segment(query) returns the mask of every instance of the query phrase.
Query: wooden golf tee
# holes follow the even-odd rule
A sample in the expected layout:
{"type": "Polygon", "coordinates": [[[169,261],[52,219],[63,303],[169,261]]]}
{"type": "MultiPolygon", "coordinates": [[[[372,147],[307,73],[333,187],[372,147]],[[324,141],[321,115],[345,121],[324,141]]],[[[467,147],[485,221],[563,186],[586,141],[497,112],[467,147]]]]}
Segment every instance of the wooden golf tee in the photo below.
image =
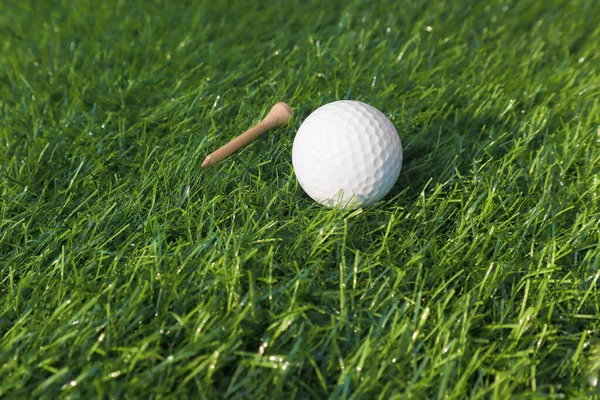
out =
{"type": "Polygon", "coordinates": [[[292,110],[289,105],[283,102],[279,102],[274,105],[264,119],[214,152],[207,156],[201,165],[203,167],[214,165],[223,160],[236,151],[249,143],[268,130],[286,124],[289,120],[292,114],[292,110]]]}

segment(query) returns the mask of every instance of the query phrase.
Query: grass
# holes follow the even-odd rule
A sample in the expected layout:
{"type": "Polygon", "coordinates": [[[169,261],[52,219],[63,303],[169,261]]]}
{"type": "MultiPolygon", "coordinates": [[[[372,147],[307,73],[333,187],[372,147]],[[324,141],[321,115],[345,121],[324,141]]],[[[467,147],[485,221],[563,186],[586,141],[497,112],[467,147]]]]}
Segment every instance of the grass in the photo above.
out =
{"type": "Polygon", "coordinates": [[[276,1],[265,3],[202,1],[196,2],[59,0],[44,2],[0,2],[0,397],[6,398],[270,398],[598,398],[596,381],[600,367],[600,57],[600,3],[591,0],[505,1],[276,1]],[[348,212],[320,208],[305,195],[294,177],[290,156],[294,133],[308,113],[326,102],[349,98],[367,102],[387,113],[402,137],[405,161],[399,181],[390,195],[373,207],[348,212]],[[204,156],[263,117],[273,103],[286,100],[296,109],[293,121],[212,169],[199,169],[204,156]]]}

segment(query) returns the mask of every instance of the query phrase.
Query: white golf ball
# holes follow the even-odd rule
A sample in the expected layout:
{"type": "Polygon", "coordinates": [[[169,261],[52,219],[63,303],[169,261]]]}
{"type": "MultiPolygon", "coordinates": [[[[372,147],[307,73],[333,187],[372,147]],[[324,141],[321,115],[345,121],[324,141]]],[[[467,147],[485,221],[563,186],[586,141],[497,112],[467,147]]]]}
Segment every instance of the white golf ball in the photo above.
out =
{"type": "Polygon", "coordinates": [[[293,167],[297,178],[304,191],[313,199],[323,205],[333,207],[353,208],[370,205],[384,197],[392,188],[400,173],[403,153],[400,138],[395,128],[384,114],[370,105],[357,101],[342,100],[329,103],[319,108],[309,115],[299,128],[293,143],[292,158],[293,167]]]}

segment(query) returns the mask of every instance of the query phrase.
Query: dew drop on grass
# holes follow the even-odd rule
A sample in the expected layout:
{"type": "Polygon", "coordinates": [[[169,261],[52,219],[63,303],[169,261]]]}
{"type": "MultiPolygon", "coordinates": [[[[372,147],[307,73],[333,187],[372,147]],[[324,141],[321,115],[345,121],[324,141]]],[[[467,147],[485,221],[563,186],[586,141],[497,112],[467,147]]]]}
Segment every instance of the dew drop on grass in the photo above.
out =
{"type": "Polygon", "coordinates": [[[266,342],[263,342],[261,346],[259,348],[259,354],[263,355],[265,351],[269,344],[265,341],[266,342]]]}
{"type": "Polygon", "coordinates": [[[108,376],[111,378],[115,378],[121,375],[121,371],[115,371],[111,373],[110,372],[108,376]]]}

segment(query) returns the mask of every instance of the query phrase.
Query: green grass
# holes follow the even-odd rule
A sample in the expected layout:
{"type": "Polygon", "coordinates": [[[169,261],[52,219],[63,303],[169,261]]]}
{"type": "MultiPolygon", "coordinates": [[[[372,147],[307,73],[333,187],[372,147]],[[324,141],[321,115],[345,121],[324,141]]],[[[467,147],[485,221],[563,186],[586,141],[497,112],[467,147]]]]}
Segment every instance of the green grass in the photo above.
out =
{"type": "Polygon", "coordinates": [[[600,3],[594,0],[500,1],[312,1],[234,2],[90,1],[86,0],[0,1],[0,398],[162,398],[192,396],[196,398],[510,398],[598,398],[598,389],[590,385],[600,370],[600,27],[600,3]],[[320,208],[305,195],[295,179],[290,159],[294,134],[304,118],[318,106],[339,99],[358,99],[380,108],[398,128],[405,150],[401,177],[390,195],[373,207],[349,212],[320,208]],[[200,169],[204,156],[263,117],[274,102],[287,100],[296,111],[290,124],[260,139],[215,168],[200,169]]]}

